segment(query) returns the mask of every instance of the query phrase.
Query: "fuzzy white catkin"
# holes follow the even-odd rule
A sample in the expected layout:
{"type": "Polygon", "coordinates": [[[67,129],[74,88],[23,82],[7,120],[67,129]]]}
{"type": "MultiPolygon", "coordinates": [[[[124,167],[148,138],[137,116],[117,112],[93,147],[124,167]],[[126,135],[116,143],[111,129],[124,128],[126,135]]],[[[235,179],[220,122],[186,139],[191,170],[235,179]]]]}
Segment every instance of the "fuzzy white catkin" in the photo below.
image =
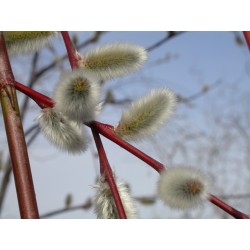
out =
{"type": "Polygon", "coordinates": [[[61,81],[57,86],[55,94],[55,107],[68,117],[80,123],[93,121],[98,113],[97,110],[99,94],[99,88],[98,79],[92,73],[87,71],[83,69],[78,69],[70,73],[65,77],[61,81]],[[76,83],[80,81],[81,82],[78,86],[76,83]]]}
{"type": "Polygon", "coordinates": [[[155,133],[162,124],[167,121],[172,114],[175,108],[176,104],[176,97],[174,93],[170,90],[166,88],[162,88],[158,89],[154,89],[148,94],[136,100],[132,103],[130,108],[123,113],[119,125],[115,126],[114,130],[117,135],[125,140],[134,141],[142,139],[155,133]]]}
{"type": "Polygon", "coordinates": [[[187,167],[172,167],[161,173],[160,178],[158,184],[158,194],[161,199],[168,205],[173,208],[178,209],[183,209],[183,210],[187,209],[194,208],[202,204],[207,198],[209,194],[209,181],[207,176],[201,172],[199,170],[187,167]]]}
{"type": "Polygon", "coordinates": [[[6,44],[8,51],[9,54],[14,55],[22,53],[24,53],[36,51],[40,49],[46,45],[50,42],[52,37],[57,35],[57,32],[47,31],[5,31],[4,34],[6,44]]]}
{"type": "Polygon", "coordinates": [[[94,49],[83,55],[83,59],[78,61],[79,66],[88,69],[92,71],[96,74],[102,79],[106,80],[107,79],[113,79],[111,78],[122,76],[139,69],[147,58],[147,53],[145,49],[141,46],[133,44],[127,43],[117,43],[113,44],[108,44],[98,48],[94,49]]]}
{"type": "Polygon", "coordinates": [[[39,125],[41,130],[50,142],[52,143],[58,148],[73,154],[84,152],[87,148],[88,141],[85,136],[81,127],[75,122],[69,120],[58,111],[53,108],[46,108],[41,110],[41,112],[38,118],[39,125]]]}
{"type": "MultiPolygon", "coordinates": [[[[97,216],[98,219],[119,219],[119,217],[118,213],[112,193],[107,182],[100,181],[93,187],[97,188],[97,192],[95,198],[95,212],[97,216]]],[[[123,182],[118,181],[116,184],[123,206],[128,220],[129,219],[136,219],[137,217],[137,212],[134,201],[131,196],[125,183],[123,182]]]]}

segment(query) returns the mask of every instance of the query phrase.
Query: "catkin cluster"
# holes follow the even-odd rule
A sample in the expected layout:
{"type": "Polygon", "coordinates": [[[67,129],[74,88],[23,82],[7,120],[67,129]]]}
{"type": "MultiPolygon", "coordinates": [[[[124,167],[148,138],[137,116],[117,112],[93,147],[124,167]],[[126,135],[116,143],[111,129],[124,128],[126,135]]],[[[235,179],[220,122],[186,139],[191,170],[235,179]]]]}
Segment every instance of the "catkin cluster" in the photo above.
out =
{"type": "MultiPolygon", "coordinates": [[[[52,108],[44,108],[38,116],[38,120],[41,130],[51,143],[61,150],[74,154],[83,152],[87,149],[88,139],[83,124],[94,121],[101,110],[100,95],[101,88],[100,82],[120,77],[137,70],[141,67],[148,57],[146,50],[141,46],[128,43],[116,43],[106,45],[92,50],[83,55],[79,56],[78,65],[78,69],[63,75],[60,80],[56,88],[54,96],[55,106],[52,108]]],[[[174,112],[177,104],[177,99],[175,95],[170,89],[164,87],[154,90],[132,102],[129,108],[123,111],[121,118],[114,128],[115,135],[127,141],[137,141],[148,137],[157,132],[162,125],[169,119],[174,112]]],[[[185,209],[196,207],[202,203],[208,196],[209,183],[207,177],[199,171],[191,168],[175,167],[161,173],[158,185],[158,194],[161,199],[172,208],[185,209]]],[[[57,32],[25,32],[21,31],[19,32],[5,32],[4,34],[8,51],[12,54],[16,54],[25,52],[36,51],[50,42],[52,36],[56,36],[57,32]]],[[[99,181],[95,186],[97,190],[95,201],[95,211],[98,218],[118,218],[118,213],[108,184],[104,181],[99,181]]],[[[128,218],[137,218],[137,213],[133,201],[124,182],[117,182],[117,187],[125,210],[128,218]]]]}
{"type": "MultiPolygon", "coordinates": [[[[48,139],[59,148],[67,151],[71,153],[78,153],[84,151],[87,147],[86,143],[88,139],[77,139],[77,133],[79,136],[79,131],[71,129],[65,130],[64,127],[69,126],[72,122],[77,124],[77,130],[84,123],[90,122],[96,119],[96,117],[100,111],[100,82],[106,80],[125,75],[140,68],[143,63],[147,58],[147,54],[144,48],[140,46],[131,44],[124,44],[110,44],[93,50],[82,56],[78,63],[79,68],[61,77],[61,79],[56,87],[54,98],[55,102],[55,107],[53,108],[53,112],[48,112],[42,111],[39,117],[40,128],[48,139]],[[74,138],[76,139],[75,143],[83,147],[72,147],[74,138]],[[56,114],[57,117],[61,117],[62,122],[59,123],[60,119],[55,119],[55,115],[48,116],[48,114],[56,114]],[[72,140],[65,140],[65,138],[69,138],[72,140]],[[64,133],[68,133],[67,137],[64,133]]],[[[86,133],[82,129],[81,136],[86,138],[86,133]]]]}

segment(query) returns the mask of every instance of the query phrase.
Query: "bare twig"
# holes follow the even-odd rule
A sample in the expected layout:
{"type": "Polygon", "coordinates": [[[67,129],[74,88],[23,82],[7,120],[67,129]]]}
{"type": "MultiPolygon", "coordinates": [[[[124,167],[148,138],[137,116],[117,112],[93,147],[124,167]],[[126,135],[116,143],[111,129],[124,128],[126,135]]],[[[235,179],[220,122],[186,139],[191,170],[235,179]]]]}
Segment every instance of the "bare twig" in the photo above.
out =
{"type": "MultiPolygon", "coordinates": [[[[36,70],[37,64],[39,57],[39,52],[36,52],[33,57],[31,65],[31,70],[29,75],[28,86],[30,88],[32,88],[36,81],[36,70]]],[[[25,96],[20,110],[21,112],[21,118],[23,121],[26,114],[30,98],[28,97],[30,96],[25,96]]]]}
{"type": "Polygon", "coordinates": [[[149,52],[159,47],[164,44],[164,43],[168,41],[172,38],[175,37],[180,34],[185,33],[183,32],[178,32],[170,31],[166,33],[166,37],[165,37],[159,41],[147,48],[148,53],[149,52]]]}
{"type": "Polygon", "coordinates": [[[204,85],[201,90],[193,94],[188,97],[184,97],[180,95],[177,95],[178,101],[179,102],[185,103],[189,103],[196,100],[205,95],[210,91],[213,90],[219,86],[222,82],[223,81],[218,80],[214,83],[209,85],[204,85]]]}
{"type": "Polygon", "coordinates": [[[71,206],[55,210],[44,214],[39,217],[42,219],[43,219],[57,215],[62,213],[78,210],[86,210],[90,208],[91,208],[92,204],[93,204],[91,199],[87,199],[87,200],[84,204],[73,206],[71,206]]]}
{"type": "MultiPolygon", "coordinates": [[[[93,202],[91,198],[88,198],[86,202],[82,204],[78,205],[61,208],[45,214],[41,215],[40,218],[46,218],[57,215],[63,213],[78,210],[86,210],[90,208],[93,204],[93,202]]],[[[151,205],[155,203],[157,199],[157,197],[155,196],[138,196],[133,198],[135,199],[135,200],[143,205],[151,205]]],[[[236,195],[217,195],[220,197],[224,199],[248,199],[250,198],[250,194],[238,194],[236,195]]]]}
{"type": "Polygon", "coordinates": [[[217,195],[222,199],[250,199],[250,194],[248,193],[244,194],[235,194],[221,195],[217,195]]]}

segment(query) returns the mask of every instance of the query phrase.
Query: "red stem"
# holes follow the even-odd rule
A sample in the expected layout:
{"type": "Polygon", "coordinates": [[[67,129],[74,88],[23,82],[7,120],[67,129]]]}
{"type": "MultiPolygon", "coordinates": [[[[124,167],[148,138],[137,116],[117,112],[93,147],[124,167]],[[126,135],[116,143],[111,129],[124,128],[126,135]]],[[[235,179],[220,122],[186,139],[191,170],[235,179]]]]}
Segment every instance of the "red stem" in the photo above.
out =
{"type": "Polygon", "coordinates": [[[237,210],[225,203],[215,196],[210,194],[209,198],[208,199],[209,201],[217,206],[232,216],[237,219],[249,219],[249,216],[237,210]]]}
{"type": "Polygon", "coordinates": [[[53,107],[55,103],[54,102],[52,99],[30,88],[16,81],[15,80],[15,85],[16,89],[24,93],[36,102],[39,107],[43,109],[43,108],[52,107],[53,107]]]}
{"type": "Polygon", "coordinates": [[[14,86],[15,82],[10,63],[4,39],[3,32],[1,32],[0,37],[0,87],[1,91],[0,95],[3,114],[11,159],[13,169],[14,177],[18,200],[19,207],[21,218],[25,219],[26,218],[39,218],[38,210],[35,193],[30,166],[28,154],[21,120],[20,115],[18,103],[16,95],[16,91],[14,86]]]}
{"type": "Polygon", "coordinates": [[[243,31],[244,36],[248,46],[248,47],[250,51],[250,31],[243,31]]]}
{"type": "Polygon", "coordinates": [[[122,138],[117,137],[111,128],[110,125],[100,123],[95,121],[88,124],[87,125],[92,128],[96,130],[96,131],[115,143],[123,148],[143,161],[149,165],[153,168],[158,172],[160,173],[165,170],[165,166],[161,163],[157,161],[141,151],[136,148],[130,144],[121,139],[122,138]]]}
{"type": "Polygon", "coordinates": [[[127,219],[126,214],[120,197],[116,184],[114,180],[112,171],[107,158],[101,139],[99,135],[96,131],[92,129],[92,133],[95,141],[98,152],[100,162],[100,166],[101,174],[105,173],[105,177],[106,177],[114,199],[118,212],[120,219],[127,219]]]}
{"type": "Polygon", "coordinates": [[[78,68],[77,57],[77,52],[72,43],[68,33],[67,31],[61,31],[62,36],[67,50],[69,60],[72,70],[76,69],[78,68]]]}

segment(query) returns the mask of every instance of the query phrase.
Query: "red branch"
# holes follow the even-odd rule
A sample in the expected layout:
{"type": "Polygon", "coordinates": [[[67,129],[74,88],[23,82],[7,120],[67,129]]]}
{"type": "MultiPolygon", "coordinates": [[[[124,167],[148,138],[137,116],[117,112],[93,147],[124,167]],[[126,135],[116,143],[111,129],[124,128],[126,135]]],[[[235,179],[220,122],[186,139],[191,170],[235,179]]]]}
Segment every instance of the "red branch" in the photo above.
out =
{"type": "Polygon", "coordinates": [[[96,131],[92,129],[92,133],[95,141],[98,152],[100,163],[100,168],[102,176],[104,174],[107,179],[107,181],[111,190],[117,209],[120,219],[127,219],[126,214],[120,197],[116,184],[114,180],[112,171],[110,166],[104,149],[102,143],[101,139],[99,135],[96,131]]]}
{"type": "Polygon", "coordinates": [[[248,46],[248,47],[250,51],[250,31],[243,31],[244,36],[248,46]]]}
{"type": "Polygon", "coordinates": [[[43,109],[43,108],[52,107],[54,106],[54,101],[50,98],[28,87],[16,81],[15,80],[15,85],[16,89],[24,93],[36,102],[39,107],[43,109]]]}
{"type": "Polygon", "coordinates": [[[21,218],[25,219],[26,218],[39,218],[38,210],[35,193],[30,166],[28,154],[21,120],[20,116],[18,103],[16,95],[16,91],[14,87],[15,82],[10,63],[4,39],[3,32],[1,32],[0,37],[0,85],[1,91],[0,95],[6,132],[12,164],[13,169],[14,177],[18,200],[19,207],[21,218]]]}
{"type": "Polygon", "coordinates": [[[72,43],[68,33],[67,31],[62,31],[61,33],[67,50],[69,61],[71,65],[72,70],[76,69],[78,68],[77,57],[77,52],[72,43]]]}
{"type": "Polygon", "coordinates": [[[90,127],[96,130],[96,131],[115,143],[123,148],[143,161],[149,165],[153,168],[158,172],[161,172],[166,169],[165,168],[163,164],[157,161],[141,151],[130,144],[126,142],[120,138],[116,136],[111,126],[109,125],[100,123],[95,121],[89,124],[86,124],[90,127]]]}
{"type": "Polygon", "coordinates": [[[219,207],[226,212],[232,216],[237,219],[249,219],[249,216],[237,210],[225,203],[215,196],[214,195],[210,195],[208,199],[209,201],[219,207]]]}

